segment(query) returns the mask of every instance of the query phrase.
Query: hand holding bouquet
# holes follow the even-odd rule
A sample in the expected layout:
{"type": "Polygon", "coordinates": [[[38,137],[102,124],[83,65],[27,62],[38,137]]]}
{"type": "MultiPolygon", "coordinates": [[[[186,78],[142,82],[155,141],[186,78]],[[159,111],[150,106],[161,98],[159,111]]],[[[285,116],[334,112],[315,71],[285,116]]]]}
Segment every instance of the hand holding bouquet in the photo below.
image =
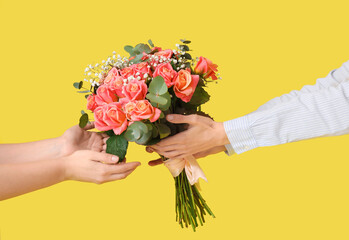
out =
{"type": "MultiPolygon", "coordinates": [[[[95,125],[98,130],[106,132],[110,137],[107,142],[107,153],[116,154],[122,162],[126,154],[129,141],[139,144],[149,146],[157,143],[162,139],[185,130],[186,126],[172,124],[166,120],[166,115],[174,113],[186,115],[195,114],[209,116],[201,110],[201,105],[209,100],[210,96],[205,89],[208,83],[217,80],[217,66],[207,59],[203,57],[193,60],[190,54],[188,45],[191,41],[183,40],[181,45],[177,44],[177,49],[173,50],[169,49],[163,50],[156,46],[149,39],[149,44],[139,44],[134,47],[125,45],[125,50],[130,54],[130,58],[121,57],[114,52],[112,56],[98,64],[85,68],[85,82],[89,83],[89,87],[85,89],[83,81],[74,83],[75,88],[80,89],[80,93],[87,93],[87,109],[93,112],[95,125]]],[[[161,158],[175,179],[176,193],[176,219],[182,227],[191,225],[194,231],[198,224],[203,224],[206,212],[214,217],[212,212],[201,195],[197,187],[199,178],[207,179],[193,156],[184,156],[176,159],[161,158]]],[[[83,111],[80,120],[80,126],[84,127],[89,121],[89,115],[83,111]]]]}

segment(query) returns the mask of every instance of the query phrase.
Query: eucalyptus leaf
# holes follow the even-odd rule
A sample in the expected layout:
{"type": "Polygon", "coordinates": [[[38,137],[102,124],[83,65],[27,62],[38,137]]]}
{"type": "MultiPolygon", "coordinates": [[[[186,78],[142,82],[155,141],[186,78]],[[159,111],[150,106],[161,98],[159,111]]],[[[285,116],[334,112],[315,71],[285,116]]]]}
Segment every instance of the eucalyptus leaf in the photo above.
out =
{"type": "Polygon", "coordinates": [[[88,114],[84,113],[85,114],[82,114],[79,120],[79,124],[80,128],[83,128],[87,125],[88,121],[88,114]]]}
{"type": "Polygon", "coordinates": [[[124,50],[130,54],[131,55],[133,55],[133,47],[129,45],[128,45],[124,47],[124,50]]]}
{"type": "Polygon", "coordinates": [[[137,144],[144,145],[150,140],[151,140],[152,136],[152,130],[153,128],[151,124],[146,124],[148,130],[147,132],[142,134],[142,135],[139,139],[135,141],[137,144]]]}
{"type": "Polygon", "coordinates": [[[165,105],[169,102],[168,101],[165,97],[161,96],[158,96],[152,93],[148,93],[146,96],[146,98],[150,100],[153,106],[161,105],[165,105]]]}
{"type": "Polygon", "coordinates": [[[81,89],[83,85],[83,82],[81,81],[80,82],[76,82],[72,85],[77,89],[81,89]]]}
{"type": "Polygon", "coordinates": [[[156,76],[151,82],[149,86],[149,92],[154,94],[159,95],[165,94],[168,90],[168,89],[163,77],[161,76],[156,76]]]}
{"type": "Polygon", "coordinates": [[[154,48],[154,45],[151,39],[149,39],[148,42],[150,45],[150,46],[154,48]]]}
{"type": "Polygon", "coordinates": [[[189,47],[186,45],[180,45],[180,49],[183,51],[189,51],[189,47]]]}
{"type": "Polygon", "coordinates": [[[191,41],[183,39],[180,40],[180,41],[185,44],[190,44],[191,42],[191,41]]]}

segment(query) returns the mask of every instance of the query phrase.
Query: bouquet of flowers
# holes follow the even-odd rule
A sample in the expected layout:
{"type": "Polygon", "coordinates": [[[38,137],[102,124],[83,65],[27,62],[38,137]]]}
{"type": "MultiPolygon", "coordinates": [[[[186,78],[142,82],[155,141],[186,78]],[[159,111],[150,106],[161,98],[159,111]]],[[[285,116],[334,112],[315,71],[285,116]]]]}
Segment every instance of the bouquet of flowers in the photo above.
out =
{"type": "MultiPolygon", "coordinates": [[[[129,142],[135,142],[139,144],[149,146],[157,143],[162,139],[185,130],[185,126],[172,124],[166,120],[166,115],[171,113],[180,114],[196,114],[209,116],[201,110],[201,105],[209,101],[210,96],[205,89],[208,83],[213,82],[218,79],[217,66],[204,57],[193,59],[189,52],[189,40],[181,40],[182,44],[176,44],[176,50],[169,49],[163,50],[159,47],[155,47],[150,39],[147,45],[142,43],[135,46],[124,46],[125,51],[129,53],[131,57],[122,57],[114,52],[108,59],[94,65],[89,65],[85,70],[85,80],[74,83],[74,87],[84,94],[87,100],[87,109],[93,113],[96,128],[107,133],[110,137],[107,142],[107,152],[118,156],[121,162],[125,157],[129,142]]],[[[207,179],[193,156],[182,159],[167,159],[161,156],[165,164],[169,169],[175,180],[176,194],[176,219],[182,227],[191,225],[194,231],[199,224],[204,225],[206,212],[214,218],[214,215],[201,195],[197,186],[199,178],[207,179]]],[[[82,111],[79,126],[84,127],[89,121],[89,114],[82,111]]]]}

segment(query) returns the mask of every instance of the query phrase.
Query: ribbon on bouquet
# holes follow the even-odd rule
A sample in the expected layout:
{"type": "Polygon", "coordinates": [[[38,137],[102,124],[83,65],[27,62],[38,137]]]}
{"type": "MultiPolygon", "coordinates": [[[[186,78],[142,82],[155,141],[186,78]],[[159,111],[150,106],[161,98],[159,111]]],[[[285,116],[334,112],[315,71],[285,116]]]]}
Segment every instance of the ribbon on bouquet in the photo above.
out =
{"type": "Polygon", "coordinates": [[[195,157],[191,155],[187,157],[180,159],[169,159],[165,161],[164,160],[164,165],[168,168],[171,173],[173,177],[177,177],[183,170],[184,169],[186,173],[188,180],[191,185],[193,185],[198,182],[199,178],[200,178],[204,179],[207,183],[207,179],[203,171],[199,165],[195,157]]]}

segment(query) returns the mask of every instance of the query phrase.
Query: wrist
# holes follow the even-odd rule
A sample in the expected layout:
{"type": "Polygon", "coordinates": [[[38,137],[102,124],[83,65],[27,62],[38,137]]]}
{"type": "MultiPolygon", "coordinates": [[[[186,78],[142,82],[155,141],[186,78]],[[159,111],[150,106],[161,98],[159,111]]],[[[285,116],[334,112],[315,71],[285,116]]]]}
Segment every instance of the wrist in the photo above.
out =
{"type": "Polygon", "coordinates": [[[223,146],[229,144],[230,142],[225,131],[224,125],[223,122],[215,122],[214,129],[215,132],[214,133],[216,137],[216,141],[215,142],[217,146],[223,146]]]}

